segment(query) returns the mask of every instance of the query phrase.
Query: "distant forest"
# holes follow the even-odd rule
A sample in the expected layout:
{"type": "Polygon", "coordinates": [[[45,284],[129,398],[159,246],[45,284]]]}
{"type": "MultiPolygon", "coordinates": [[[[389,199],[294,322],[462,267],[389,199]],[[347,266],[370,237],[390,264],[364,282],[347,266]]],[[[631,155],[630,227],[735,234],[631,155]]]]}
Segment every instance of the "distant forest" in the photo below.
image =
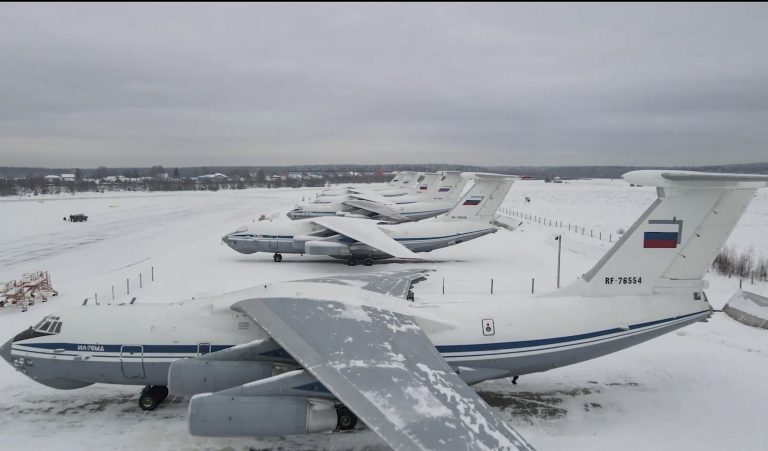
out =
{"type": "MultiPolygon", "coordinates": [[[[355,172],[371,173],[379,171],[388,172],[398,170],[427,171],[448,170],[491,172],[530,176],[536,178],[542,178],[558,176],[564,179],[597,178],[617,178],[627,171],[646,169],[656,169],[660,167],[638,166],[481,166],[446,164],[393,164],[389,165],[305,165],[283,166],[215,166],[181,167],[176,168],[160,166],[121,168],[51,168],[29,167],[0,167],[0,177],[10,178],[25,177],[41,177],[51,174],[74,173],[81,170],[83,178],[101,178],[105,175],[118,175],[126,177],[147,177],[165,169],[170,175],[177,168],[179,177],[190,178],[215,173],[219,173],[229,176],[247,177],[262,171],[266,174],[283,174],[289,172],[328,173],[355,172]]],[[[732,172],[768,174],[768,162],[701,166],[680,166],[673,169],[717,172],[732,172]]],[[[665,165],[663,169],[672,169],[665,165]]]]}
{"type": "MultiPolygon", "coordinates": [[[[400,170],[424,171],[451,170],[512,174],[541,179],[559,177],[563,180],[593,178],[618,178],[623,174],[633,170],[658,168],[639,166],[482,166],[439,164],[394,164],[390,165],[305,165],[283,166],[210,166],[169,168],[161,166],[121,168],[66,168],[0,167],[0,195],[24,195],[87,191],[116,191],[121,190],[154,191],[241,189],[252,187],[276,187],[323,186],[330,183],[365,183],[386,181],[390,172],[400,170]],[[77,177],[72,182],[45,180],[44,176],[73,174],[77,177]],[[224,177],[204,177],[216,174],[224,177]]],[[[698,166],[680,166],[673,169],[715,172],[727,172],[768,174],[768,163],[756,163],[698,166]]]]}

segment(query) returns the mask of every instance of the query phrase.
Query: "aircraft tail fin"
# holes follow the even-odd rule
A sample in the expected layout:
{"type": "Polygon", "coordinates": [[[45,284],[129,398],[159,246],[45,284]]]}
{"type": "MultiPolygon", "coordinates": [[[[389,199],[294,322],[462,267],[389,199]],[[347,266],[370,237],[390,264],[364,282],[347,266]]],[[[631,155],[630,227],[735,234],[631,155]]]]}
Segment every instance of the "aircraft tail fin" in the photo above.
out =
{"type": "Polygon", "coordinates": [[[429,194],[437,189],[436,187],[442,175],[438,173],[425,173],[421,179],[413,188],[414,193],[421,195],[429,194]]]}
{"type": "Polygon", "coordinates": [[[393,178],[386,184],[390,186],[391,187],[396,187],[399,183],[401,178],[402,172],[400,171],[395,171],[393,174],[393,178]]]}
{"type": "Polygon", "coordinates": [[[630,172],[624,175],[625,180],[634,184],[657,187],[658,197],[610,250],[583,277],[568,288],[589,296],[638,295],[680,289],[699,291],[703,288],[703,276],[731,233],[757,190],[768,185],[768,175],[753,175],[706,173],[685,171],[643,170],[630,172]]]}
{"type": "Polygon", "coordinates": [[[468,179],[462,176],[461,171],[439,171],[437,181],[430,191],[431,196],[431,200],[446,201],[457,202],[463,191],[468,179]]]}
{"type": "Polygon", "coordinates": [[[454,208],[446,215],[447,219],[456,220],[492,221],[498,208],[503,201],[517,177],[513,176],[497,174],[474,173],[474,183],[464,196],[463,195],[454,208]]]}

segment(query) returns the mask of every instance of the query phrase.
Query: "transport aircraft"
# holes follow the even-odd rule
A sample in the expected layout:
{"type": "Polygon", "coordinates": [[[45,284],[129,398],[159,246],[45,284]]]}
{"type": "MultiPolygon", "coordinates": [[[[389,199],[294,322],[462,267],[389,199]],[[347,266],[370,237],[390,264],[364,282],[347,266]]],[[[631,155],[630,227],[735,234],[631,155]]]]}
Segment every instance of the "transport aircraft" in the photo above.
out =
{"type": "Polygon", "coordinates": [[[442,171],[437,173],[425,174],[423,180],[415,186],[410,194],[392,197],[385,196],[380,193],[360,191],[338,196],[320,196],[308,202],[299,203],[287,216],[293,220],[322,216],[350,216],[384,220],[390,222],[402,222],[415,221],[445,214],[454,207],[462,194],[468,178],[458,171],[442,171]]]}
{"type": "Polygon", "coordinates": [[[275,436],[352,428],[359,418],[394,450],[532,449],[530,444],[487,405],[470,386],[481,381],[550,370],[613,353],[709,317],[713,311],[706,298],[703,276],[758,189],[768,184],[768,176],[654,170],[629,172],[623,176],[630,183],[657,187],[658,197],[592,269],[569,285],[549,294],[516,297],[513,302],[500,296],[480,295],[449,303],[411,297],[413,283],[429,275],[419,270],[349,275],[265,285],[204,299],[156,305],[89,305],[66,309],[23,331],[0,347],[1,357],[33,380],[54,388],[73,389],[96,383],[143,385],[139,406],[151,411],[169,392],[191,396],[187,418],[190,434],[201,436],[275,436]]]}
{"type": "Polygon", "coordinates": [[[375,260],[388,258],[417,259],[416,252],[427,252],[471,240],[497,231],[493,223],[494,215],[517,177],[512,176],[476,173],[474,184],[448,214],[433,221],[410,222],[394,224],[384,224],[374,219],[337,216],[322,216],[292,221],[260,222],[245,226],[223,237],[222,241],[234,250],[244,254],[259,252],[273,253],[274,262],[281,262],[283,253],[315,255],[323,255],[346,260],[348,265],[353,266],[359,261],[369,267],[375,260]]]}
{"type": "Polygon", "coordinates": [[[377,186],[373,187],[366,185],[360,185],[326,189],[319,193],[319,196],[338,196],[361,192],[375,192],[386,197],[397,196],[409,194],[414,190],[416,186],[424,180],[426,174],[422,172],[408,171],[397,171],[392,179],[384,186],[377,186]]]}

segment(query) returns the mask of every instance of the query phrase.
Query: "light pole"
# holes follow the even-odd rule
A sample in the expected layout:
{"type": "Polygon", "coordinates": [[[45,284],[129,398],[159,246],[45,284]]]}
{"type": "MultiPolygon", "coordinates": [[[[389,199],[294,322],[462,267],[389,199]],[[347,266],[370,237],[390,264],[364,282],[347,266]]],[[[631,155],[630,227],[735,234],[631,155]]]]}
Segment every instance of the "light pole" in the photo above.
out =
{"type": "Polygon", "coordinates": [[[560,287],[560,275],[561,257],[561,253],[562,235],[559,235],[554,239],[558,241],[558,248],[557,269],[557,289],[561,288],[560,287]]]}

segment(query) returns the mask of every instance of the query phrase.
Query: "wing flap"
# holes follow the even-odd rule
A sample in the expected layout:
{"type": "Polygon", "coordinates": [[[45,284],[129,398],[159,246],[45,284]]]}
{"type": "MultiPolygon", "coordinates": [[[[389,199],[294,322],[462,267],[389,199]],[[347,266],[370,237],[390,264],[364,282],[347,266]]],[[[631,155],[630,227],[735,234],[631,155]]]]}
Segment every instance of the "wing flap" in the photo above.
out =
{"type": "Polygon", "coordinates": [[[241,301],[232,308],[248,315],[269,333],[280,345],[394,449],[403,450],[431,449],[440,450],[490,449],[527,450],[532,449],[518,433],[495,415],[488,405],[468,386],[463,382],[443,359],[412,317],[384,309],[303,298],[266,298],[241,301]]]}
{"type": "Polygon", "coordinates": [[[326,217],[315,217],[310,220],[316,224],[348,237],[397,258],[414,259],[419,259],[417,255],[387,235],[380,229],[375,221],[367,219],[349,218],[328,216],[326,217]]]}

